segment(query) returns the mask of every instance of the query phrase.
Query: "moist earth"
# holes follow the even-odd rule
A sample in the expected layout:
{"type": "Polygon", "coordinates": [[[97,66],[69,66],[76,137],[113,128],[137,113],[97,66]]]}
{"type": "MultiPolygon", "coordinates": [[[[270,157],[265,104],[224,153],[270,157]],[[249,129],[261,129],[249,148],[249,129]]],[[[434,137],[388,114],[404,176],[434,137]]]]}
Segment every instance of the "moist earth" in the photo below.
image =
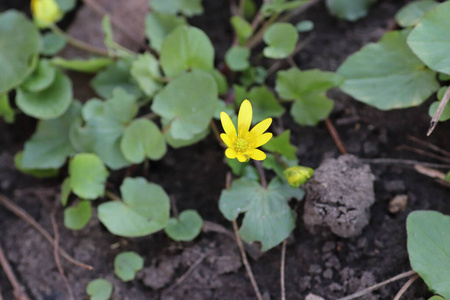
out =
{"type": "MultiPolygon", "coordinates": [[[[332,234],[313,234],[308,231],[301,216],[306,212],[301,204],[297,211],[298,219],[296,229],[288,240],[286,256],[286,299],[302,299],[311,294],[327,299],[337,299],[410,269],[406,248],[405,219],[412,210],[431,209],[450,215],[449,190],[405,165],[370,163],[370,159],[379,157],[424,160],[422,156],[409,152],[397,150],[400,145],[409,144],[408,134],[450,150],[449,127],[447,123],[440,124],[430,138],[424,137],[430,120],[427,111],[432,99],[417,108],[382,112],[357,102],[335,89],[328,94],[335,100],[335,109],[330,117],[349,153],[368,161],[374,176],[375,203],[371,206],[369,223],[358,236],[345,238],[332,234]],[[395,213],[389,212],[389,203],[397,194],[409,197],[406,206],[395,213]]],[[[62,208],[58,208],[55,215],[60,235],[60,246],[77,259],[95,267],[92,272],[61,261],[76,299],[86,299],[85,288],[88,282],[97,278],[106,278],[114,284],[114,300],[163,299],[255,299],[254,294],[245,271],[241,264],[236,244],[226,233],[204,232],[194,242],[182,243],[171,241],[162,232],[144,238],[128,239],[112,236],[94,217],[83,231],[74,232],[64,228],[62,208]],[[134,250],[144,257],[145,267],[133,282],[123,283],[113,275],[113,263],[115,255],[126,250],[134,250]]],[[[179,210],[191,208],[197,209],[204,219],[220,224],[229,230],[231,226],[218,212],[218,198],[225,184],[226,166],[223,162],[223,151],[213,137],[209,136],[199,144],[179,150],[170,150],[163,160],[151,165],[147,179],[162,185],[175,200],[179,210]]],[[[315,23],[315,38],[294,58],[301,69],[317,68],[334,71],[351,54],[368,42],[377,41],[386,31],[394,28],[394,15],[407,1],[379,0],[367,17],[354,23],[339,21],[329,16],[322,1],[294,21],[309,19],[315,23]]],[[[37,232],[5,209],[0,208],[0,242],[20,282],[33,300],[68,300],[63,281],[55,264],[52,246],[37,232]]],[[[15,125],[8,125],[0,120],[0,191],[29,213],[52,234],[51,215],[58,204],[59,187],[66,174],[64,170],[58,178],[47,180],[35,179],[17,172],[13,165],[13,155],[23,147],[23,143],[34,131],[36,121],[20,115],[15,125]]],[[[274,130],[291,129],[292,142],[298,149],[297,153],[302,165],[317,168],[324,160],[339,157],[339,153],[324,124],[312,128],[298,126],[288,115],[275,122],[274,130]]],[[[191,24],[201,28],[211,37],[218,53],[217,62],[222,61],[225,51],[232,43],[232,33],[229,24],[229,1],[204,0],[205,15],[191,19],[191,24]]],[[[280,299],[279,281],[281,248],[277,247],[250,262],[265,299],[280,299]]],[[[390,284],[360,299],[392,299],[405,281],[390,284]]],[[[431,295],[422,281],[418,279],[401,299],[417,300],[426,299],[431,295]]],[[[0,271],[0,290],[5,300],[15,299],[5,274],[0,271]]],[[[114,173],[108,186],[116,192],[127,170],[114,173]]],[[[1,10],[20,2],[11,1],[0,4],[1,10]]],[[[78,90],[85,86],[82,78],[75,82],[78,90]]],[[[130,176],[142,175],[143,170],[137,167],[130,176]]],[[[268,67],[273,61],[264,61],[268,67]]]]}

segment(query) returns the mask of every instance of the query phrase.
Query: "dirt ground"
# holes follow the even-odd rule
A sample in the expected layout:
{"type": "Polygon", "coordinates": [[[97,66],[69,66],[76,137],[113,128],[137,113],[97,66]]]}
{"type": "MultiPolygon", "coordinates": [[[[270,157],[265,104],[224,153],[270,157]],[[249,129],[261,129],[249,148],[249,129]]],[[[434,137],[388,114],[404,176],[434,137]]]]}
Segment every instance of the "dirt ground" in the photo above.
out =
{"type": "MultiPolygon", "coordinates": [[[[447,123],[440,124],[429,139],[425,135],[429,122],[428,107],[433,99],[416,108],[382,112],[357,102],[335,89],[328,94],[337,102],[330,118],[335,125],[348,152],[368,162],[374,175],[375,202],[370,209],[370,219],[360,235],[350,238],[341,238],[324,229],[312,234],[306,229],[302,219],[303,205],[299,205],[297,227],[288,240],[286,256],[286,299],[304,299],[310,292],[328,299],[337,299],[410,269],[406,248],[405,220],[410,211],[421,209],[432,209],[450,215],[450,190],[419,174],[411,166],[369,163],[371,158],[396,158],[435,162],[415,153],[399,149],[401,145],[418,146],[408,139],[410,135],[450,150],[450,140],[446,138],[450,128],[447,123]],[[389,201],[398,195],[407,195],[408,201],[405,209],[397,213],[388,212],[389,201]]],[[[144,238],[128,239],[113,236],[94,217],[82,231],[74,232],[64,228],[62,208],[58,208],[56,215],[60,236],[60,246],[75,258],[95,267],[91,272],[61,260],[76,299],[86,299],[85,288],[89,281],[101,277],[110,280],[114,286],[114,300],[160,299],[164,300],[201,299],[255,299],[254,294],[240,259],[236,243],[224,233],[204,232],[194,242],[180,243],[172,241],[162,232],[144,238]],[[137,251],[145,260],[145,266],[133,282],[123,283],[113,275],[113,262],[115,255],[126,250],[137,251]],[[196,262],[201,262],[182,282],[180,277],[196,262]]],[[[218,211],[218,200],[225,183],[226,166],[223,162],[223,151],[212,135],[196,145],[178,150],[171,149],[163,160],[151,165],[148,179],[161,185],[175,200],[179,210],[190,208],[197,209],[204,219],[233,229],[218,211]]],[[[353,23],[338,21],[329,15],[323,3],[319,3],[295,20],[308,19],[315,23],[315,38],[294,59],[301,69],[317,68],[333,71],[352,53],[368,42],[376,41],[388,30],[395,28],[394,15],[407,1],[380,0],[375,4],[368,17],[353,23]]],[[[20,282],[33,300],[67,300],[66,289],[53,258],[53,247],[31,227],[0,206],[0,242],[20,282]]],[[[59,188],[65,173],[54,179],[38,180],[15,171],[12,158],[34,130],[35,121],[21,115],[13,126],[0,121],[0,191],[33,216],[45,228],[53,234],[50,216],[58,202],[59,188]]],[[[287,114],[274,124],[292,130],[292,144],[299,148],[297,153],[301,164],[316,168],[327,158],[337,158],[340,154],[324,124],[313,128],[297,126],[287,114]]],[[[204,0],[205,15],[191,19],[190,23],[206,31],[217,48],[217,61],[221,61],[232,39],[228,1],[204,0]]],[[[281,247],[276,247],[250,263],[265,299],[280,299],[280,263],[281,247]]],[[[388,285],[360,299],[392,299],[405,281],[399,281],[388,285]]],[[[418,279],[401,299],[427,299],[430,295],[424,283],[418,279]]],[[[5,300],[14,299],[10,285],[4,273],[0,271],[0,290],[5,300]]],[[[114,173],[109,180],[109,188],[116,190],[127,169],[114,173]]],[[[0,6],[0,10],[14,5],[5,1],[0,6]]],[[[140,168],[133,171],[132,176],[143,174],[140,168]]]]}

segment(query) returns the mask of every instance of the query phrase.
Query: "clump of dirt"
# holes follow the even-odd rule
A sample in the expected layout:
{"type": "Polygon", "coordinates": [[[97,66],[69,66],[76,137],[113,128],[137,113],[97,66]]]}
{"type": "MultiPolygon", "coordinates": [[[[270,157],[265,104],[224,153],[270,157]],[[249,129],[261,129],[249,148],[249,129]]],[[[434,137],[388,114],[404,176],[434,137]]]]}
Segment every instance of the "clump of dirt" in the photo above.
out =
{"type": "Polygon", "coordinates": [[[336,235],[347,238],[356,236],[360,234],[365,226],[369,223],[370,215],[370,207],[375,202],[374,183],[375,178],[371,171],[369,166],[360,162],[358,158],[352,155],[344,155],[336,159],[330,159],[326,160],[316,169],[314,177],[305,185],[306,191],[306,198],[304,214],[304,221],[307,227],[310,232],[317,232],[319,228],[327,227],[336,235]]]}

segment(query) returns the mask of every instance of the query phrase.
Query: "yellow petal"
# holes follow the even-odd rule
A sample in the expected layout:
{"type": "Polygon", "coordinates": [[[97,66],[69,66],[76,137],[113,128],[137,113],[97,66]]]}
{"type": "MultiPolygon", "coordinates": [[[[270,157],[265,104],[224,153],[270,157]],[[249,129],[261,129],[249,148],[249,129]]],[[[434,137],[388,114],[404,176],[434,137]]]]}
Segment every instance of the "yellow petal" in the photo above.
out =
{"type": "Polygon", "coordinates": [[[45,28],[58,21],[62,18],[63,14],[55,0],[31,0],[31,11],[34,19],[39,28],[45,28]]]}
{"type": "Polygon", "coordinates": [[[247,158],[244,154],[240,153],[236,153],[236,156],[240,163],[241,162],[246,162],[247,160],[247,158]]]}
{"type": "Polygon", "coordinates": [[[254,147],[256,148],[261,146],[265,144],[272,138],[273,134],[271,133],[265,133],[256,137],[255,145],[254,147]]]}
{"type": "Polygon", "coordinates": [[[266,158],[266,154],[262,151],[258,149],[254,149],[250,157],[255,160],[261,161],[265,159],[266,158]]]}
{"type": "Polygon", "coordinates": [[[238,134],[240,137],[244,137],[248,132],[251,124],[252,116],[252,108],[251,104],[249,100],[244,100],[241,105],[239,110],[238,117],[238,134]]]}
{"type": "Polygon", "coordinates": [[[221,112],[220,115],[222,126],[225,132],[228,136],[232,137],[236,136],[236,131],[235,127],[227,113],[223,112],[221,112]]]}
{"type": "Polygon", "coordinates": [[[236,152],[235,150],[231,148],[227,148],[225,152],[226,157],[230,158],[228,159],[232,159],[236,158],[237,153],[236,152]]]}
{"type": "Polygon", "coordinates": [[[272,118],[268,118],[262,121],[257,124],[252,128],[251,133],[257,136],[263,134],[270,126],[272,122],[272,118]]]}
{"type": "Polygon", "coordinates": [[[220,136],[222,140],[227,146],[231,148],[233,146],[233,142],[229,136],[227,134],[223,133],[220,136]]]}

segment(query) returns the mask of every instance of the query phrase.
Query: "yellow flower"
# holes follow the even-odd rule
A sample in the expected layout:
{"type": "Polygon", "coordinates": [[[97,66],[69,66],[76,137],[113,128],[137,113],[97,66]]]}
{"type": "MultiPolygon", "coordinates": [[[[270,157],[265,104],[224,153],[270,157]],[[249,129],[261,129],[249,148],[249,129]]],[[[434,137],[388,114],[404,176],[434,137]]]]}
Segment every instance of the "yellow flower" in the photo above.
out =
{"type": "Polygon", "coordinates": [[[222,125],[225,132],[221,134],[221,138],[228,148],[226,149],[225,154],[228,158],[232,159],[236,158],[241,162],[245,162],[251,158],[260,161],[266,159],[266,154],[257,148],[268,142],[272,137],[272,133],[263,133],[268,129],[272,122],[272,118],[268,118],[260,122],[249,131],[252,118],[252,107],[249,100],[244,100],[241,105],[238,116],[238,129],[237,131],[230,118],[225,112],[221,112],[220,116],[222,125]]]}
{"type": "Polygon", "coordinates": [[[63,14],[55,0],[31,0],[31,10],[34,20],[38,27],[43,28],[49,27],[49,26],[58,21],[62,18],[63,14]]]}
{"type": "Polygon", "coordinates": [[[311,168],[302,166],[294,166],[284,170],[284,175],[286,178],[290,186],[294,188],[298,188],[299,187],[303,184],[309,179],[311,178],[315,171],[311,168]]]}

